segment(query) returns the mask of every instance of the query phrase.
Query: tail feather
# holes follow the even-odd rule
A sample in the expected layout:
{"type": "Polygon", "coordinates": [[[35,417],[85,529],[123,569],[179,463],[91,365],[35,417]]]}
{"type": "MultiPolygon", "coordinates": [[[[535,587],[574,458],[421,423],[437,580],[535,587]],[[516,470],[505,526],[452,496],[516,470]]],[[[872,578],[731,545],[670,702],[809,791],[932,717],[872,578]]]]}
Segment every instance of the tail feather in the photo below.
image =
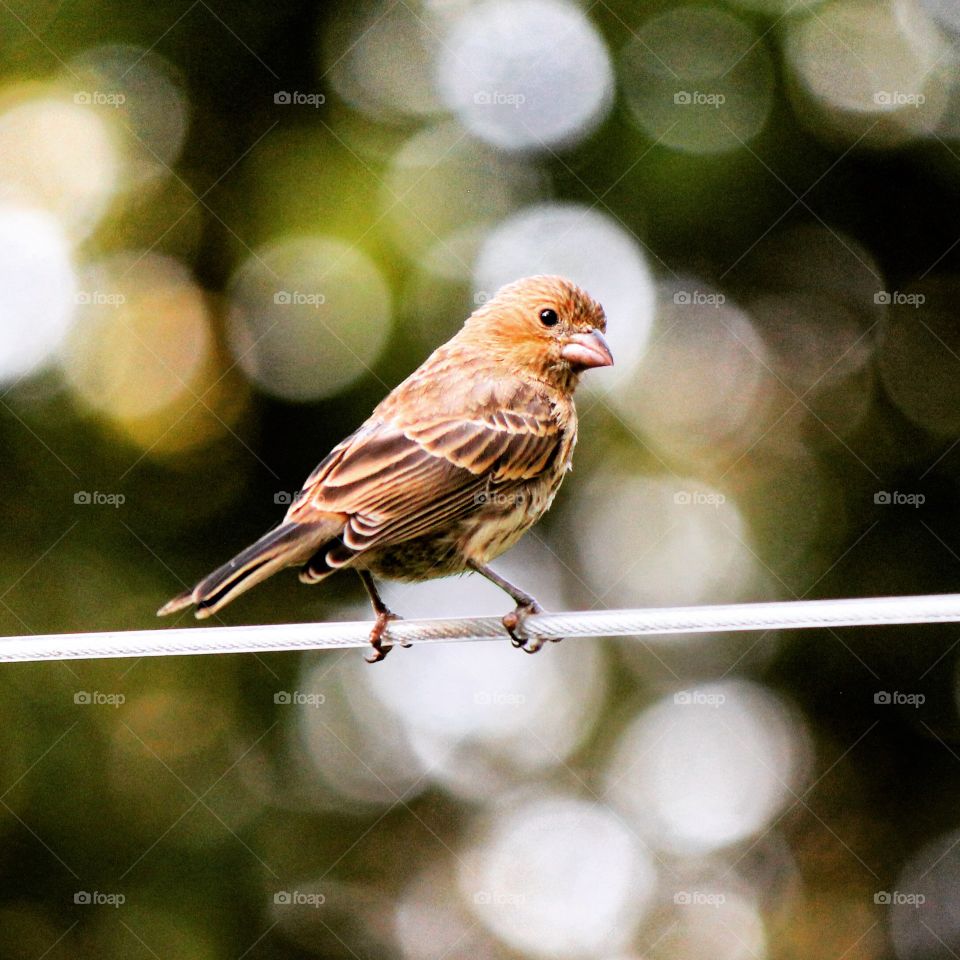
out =
{"type": "Polygon", "coordinates": [[[286,522],[266,534],[231,560],[202,579],[195,587],[176,596],[157,611],[157,616],[164,616],[196,604],[195,616],[200,619],[209,617],[244,592],[285,567],[302,563],[313,555],[321,546],[339,533],[342,523],[332,519],[328,522],[308,523],[286,522]]]}

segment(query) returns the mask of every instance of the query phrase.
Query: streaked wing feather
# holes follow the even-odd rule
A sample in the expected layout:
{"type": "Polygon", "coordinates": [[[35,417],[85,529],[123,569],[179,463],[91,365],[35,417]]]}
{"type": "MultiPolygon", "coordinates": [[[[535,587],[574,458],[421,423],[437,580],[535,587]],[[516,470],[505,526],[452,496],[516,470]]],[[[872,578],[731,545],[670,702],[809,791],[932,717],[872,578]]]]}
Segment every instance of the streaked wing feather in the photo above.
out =
{"type": "Polygon", "coordinates": [[[318,464],[307,478],[302,487],[303,491],[309,491],[322,481],[326,474],[330,472],[343,458],[347,450],[355,444],[364,431],[366,424],[335,446],[325,458],[318,464]]]}
{"type": "Polygon", "coordinates": [[[341,539],[343,543],[355,551],[361,551],[376,546],[400,542],[426,534],[445,524],[468,514],[481,502],[477,495],[485,486],[484,481],[477,479],[469,487],[455,489],[432,501],[429,510],[412,509],[407,512],[397,511],[393,517],[371,532],[369,524],[355,525],[353,517],[347,524],[341,539]]]}
{"type": "Polygon", "coordinates": [[[469,418],[444,417],[410,423],[371,421],[338,446],[311,475],[306,484],[304,496],[291,506],[286,519],[303,523],[318,511],[350,516],[341,538],[345,549],[356,552],[420,536],[475,511],[484,500],[476,495],[489,487],[510,487],[541,474],[558,454],[563,439],[550,407],[532,401],[527,411],[492,410],[469,418]]]}
{"type": "Polygon", "coordinates": [[[484,419],[439,421],[422,428],[415,426],[407,429],[407,435],[416,440],[428,451],[476,474],[493,472],[495,480],[529,479],[542,473],[556,453],[561,440],[558,426],[554,418],[510,415],[509,419],[496,414],[484,419]]]}

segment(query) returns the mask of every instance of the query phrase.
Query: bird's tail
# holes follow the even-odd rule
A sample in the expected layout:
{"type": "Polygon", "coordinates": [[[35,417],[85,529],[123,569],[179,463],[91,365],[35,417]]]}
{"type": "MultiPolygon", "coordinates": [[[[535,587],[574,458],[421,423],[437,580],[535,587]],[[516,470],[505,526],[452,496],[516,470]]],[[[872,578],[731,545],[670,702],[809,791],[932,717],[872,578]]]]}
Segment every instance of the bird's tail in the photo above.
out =
{"type": "Polygon", "coordinates": [[[310,558],[320,546],[334,538],[342,529],[343,521],[331,518],[328,522],[308,523],[285,522],[266,534],[228,562],[205,577],[191,589],[173,598],[156,612],[158,616],[167,615],[196,604],[195,616],[199,619],[209,617],[242,593],[271,576],[282,568],[301,563],[310,558]]]}

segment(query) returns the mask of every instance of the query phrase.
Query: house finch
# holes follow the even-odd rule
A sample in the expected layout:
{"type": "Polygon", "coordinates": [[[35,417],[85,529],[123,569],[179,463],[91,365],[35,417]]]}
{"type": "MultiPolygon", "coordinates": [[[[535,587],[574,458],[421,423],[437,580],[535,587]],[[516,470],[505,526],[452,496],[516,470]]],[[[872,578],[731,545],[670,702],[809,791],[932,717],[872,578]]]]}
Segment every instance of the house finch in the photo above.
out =
{"type": "Polygon", "coordinates": [[[509,594],[518,606],[502,619],[514,645],[533,653],[541,644],[521,639],[523,617],[542,610],[536,600],[492,571],[486,564],[509,548],[547,511],[570,464],[577,435],[577,419],[572,397],[582,371],[614,363],[602,334],[606,324],[603,308],[578,286],[558,276],[535,276],[507,285],[469,317],[461,330],[379,404],[369,419],[319,463],[280,525],[158,611],[161,616],[195,604],[197,618],[207,618],[243,592],[284,567],[300,565],[300,580],[313,584],[346,567],[357,571],[369,595],[377,619],[370,633],[371,663],[384,658],[390,648],[381,642],[389,621],[398,618],[384,605],[372,575],[411,582],[476,570],[509,594]]]}

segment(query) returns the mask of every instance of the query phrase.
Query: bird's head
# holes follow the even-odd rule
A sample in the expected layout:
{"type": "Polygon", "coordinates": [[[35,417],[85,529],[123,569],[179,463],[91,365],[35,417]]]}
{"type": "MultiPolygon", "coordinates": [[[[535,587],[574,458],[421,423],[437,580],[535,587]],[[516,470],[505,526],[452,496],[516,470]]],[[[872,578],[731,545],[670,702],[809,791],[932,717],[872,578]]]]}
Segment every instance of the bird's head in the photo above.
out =
{"type": "Polygon", "coordinates": [[[574,387],[582,371],[593,367],[611,366],[614,361],[603,335],[607,327],[603,307],[581,288],[563,277],[544,275],[521,279],[501,288],[494,297],[477,309],[467,321],[462,333],[493,357],[559,387],[574,387]]]}

